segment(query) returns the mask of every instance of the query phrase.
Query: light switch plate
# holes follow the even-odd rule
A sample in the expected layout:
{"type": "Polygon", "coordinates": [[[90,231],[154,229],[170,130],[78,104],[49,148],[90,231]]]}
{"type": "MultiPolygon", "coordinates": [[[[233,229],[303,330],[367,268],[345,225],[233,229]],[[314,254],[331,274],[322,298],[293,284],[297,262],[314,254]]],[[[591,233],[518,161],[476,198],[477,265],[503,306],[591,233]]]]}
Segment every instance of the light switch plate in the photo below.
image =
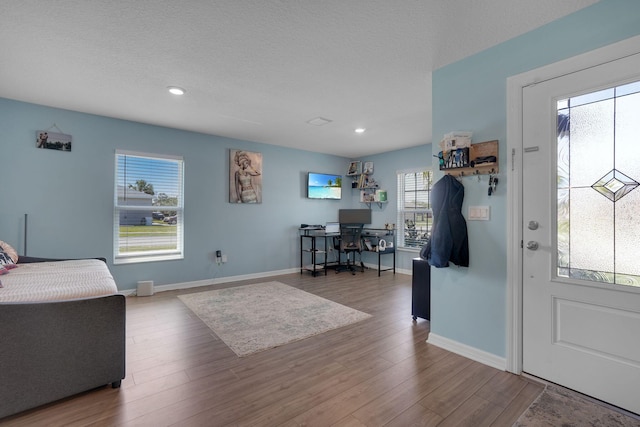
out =
{"type": "Polygon", "coordinates": [[[468,211],[468,215],[467,219],[473,221],[486,221],[490,220],[490,206],[469,206],[468,211]]]}

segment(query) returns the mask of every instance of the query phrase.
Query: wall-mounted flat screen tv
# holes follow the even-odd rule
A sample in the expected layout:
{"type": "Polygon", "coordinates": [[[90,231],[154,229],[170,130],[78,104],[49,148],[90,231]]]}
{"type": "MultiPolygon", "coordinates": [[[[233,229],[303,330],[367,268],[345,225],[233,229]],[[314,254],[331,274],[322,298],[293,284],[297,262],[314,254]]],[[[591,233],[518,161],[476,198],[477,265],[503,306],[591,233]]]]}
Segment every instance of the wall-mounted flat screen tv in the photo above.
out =
{"type": "Polygon", "coordinates": [[[342,175],[319,173],[309,172],[307,182],[307,197],[311,199],[332,199],[337,200],[341,199],[342,191],[342,175]]]}

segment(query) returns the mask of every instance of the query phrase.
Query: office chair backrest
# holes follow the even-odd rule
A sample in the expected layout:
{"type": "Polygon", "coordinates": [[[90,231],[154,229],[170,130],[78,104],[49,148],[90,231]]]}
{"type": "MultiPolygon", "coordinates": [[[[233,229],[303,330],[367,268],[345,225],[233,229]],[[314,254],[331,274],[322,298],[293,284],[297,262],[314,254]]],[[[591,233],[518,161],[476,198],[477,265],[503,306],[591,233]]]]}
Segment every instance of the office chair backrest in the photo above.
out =
{"type": "Polygon", "coordinates": [[[361,237],[363,228],[363,224],[340,224],[340,251],[356,251],[361,252],[361,237]]]}

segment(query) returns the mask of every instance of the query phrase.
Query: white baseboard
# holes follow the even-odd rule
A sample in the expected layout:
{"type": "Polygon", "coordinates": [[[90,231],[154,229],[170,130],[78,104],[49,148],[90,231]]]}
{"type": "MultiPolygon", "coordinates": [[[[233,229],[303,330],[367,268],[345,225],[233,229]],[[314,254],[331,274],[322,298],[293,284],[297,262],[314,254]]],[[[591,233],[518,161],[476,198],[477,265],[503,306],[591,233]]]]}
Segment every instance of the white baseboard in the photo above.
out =
{"type": "MultiPolygon", "coordinates": [[[[195,281],[178,283],[161,285],[154,286],[154,293],[182,289],[214,285],[222,283],[233,282],[258,278],[263,278],[299,272],[299,267],[290,269],[242,275],[241,275],[199,280],[195,281]]],[[[136,289],[119,290],[119,293],[126,295],[135,295],[136,289]]]]}
{"type": "Polygon", "coordinates": [[[396,268],[396,273],[404,274],[407,275],[412,276],[412,270],[408,269],[402,269],[396,268]]]}
{"type": "MultiPolygon", "coordinates": [[[[396,267],[396,273],[408,275],[412,275],[412,270],[402,269],[396,267]]],[[[378,267],[377,263],[369,263],[365,262],[364,265],[369,269],[377,271],[378,267]]],[[[394,267],[390,266],[381,265],[381,269],[392,269],[394,267]]],[[[390,270],[386,272],[390,272],[392,274],[394,273],[390,270]]]]}
{"type": "Polygon", "coordinates": [[[435,334],[430,332],[426,343],[432,344],[444,349],[463,356],[467,358],[503,371],[506,371],[506,359],[484,351],[435,334]]]}
{"type": "MultiPolygon", "coordinates": [[[[223,283],[254,279],[259,278],[264,278],[287,274],[296,273],[300,271],[298,267],[289,269],[265,272],[250,274],[199,280],[197,281],[185,282],[161,285],[154,286],[154,293],[162,292],[166,291],[214,285],[223,283]]],[[[127,296],[136,295],[136,289],[126,289],[124,290],[120,290],[119,293],[127,296]]],[[[413,271],[409,270],[401,269],[396,268],[396,273],[411,275],[413,271]]],[[[377,264],[371,264],[365,263],[366,266],[377,271],[377,264]]],[[[380,266],[383,268],[392,268],[390,267],[380,266]]],[[[393,273],[389,271],[387,273],[393,273]]]]}

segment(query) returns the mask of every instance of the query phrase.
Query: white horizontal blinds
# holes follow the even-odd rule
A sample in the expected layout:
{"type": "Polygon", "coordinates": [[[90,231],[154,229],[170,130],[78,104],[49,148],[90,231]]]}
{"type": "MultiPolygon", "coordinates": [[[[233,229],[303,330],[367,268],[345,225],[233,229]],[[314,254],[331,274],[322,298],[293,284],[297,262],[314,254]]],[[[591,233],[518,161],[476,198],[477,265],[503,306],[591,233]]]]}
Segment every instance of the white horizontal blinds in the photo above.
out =
{"type": "Polygon", "coordinates": [[[415,248],[419,248],[426,244],[431,231],[432,221],[432,216],[430,199],[432,180],[432,170],[426,169],[398,171],[397,176],[397,192],[398,198],[397,202],[398,212],[397,222],[398,234],[398,245],[402,247],[415,248]]]}
{"type": "Polygon", "coordinates": [[[137,262],[181,258],[183,249],[183,161],[181,157],[162,156],[150,154],[116,151],[115,211],[114,216],[114,246],[115,262],[137,262]]]}

